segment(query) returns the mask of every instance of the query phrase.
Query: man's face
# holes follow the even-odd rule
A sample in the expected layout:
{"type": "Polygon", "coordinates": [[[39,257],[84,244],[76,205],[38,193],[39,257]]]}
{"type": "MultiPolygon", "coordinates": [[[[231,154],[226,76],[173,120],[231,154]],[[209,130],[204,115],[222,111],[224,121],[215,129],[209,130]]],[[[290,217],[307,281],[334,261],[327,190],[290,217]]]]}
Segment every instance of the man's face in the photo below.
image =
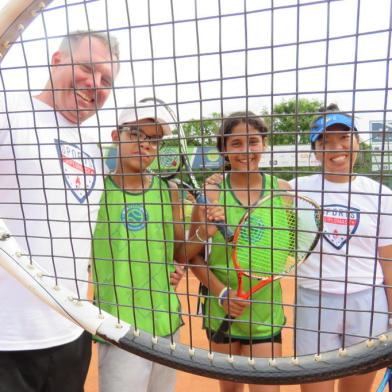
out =
{"type": "Polygon", "coordinates": [[[102,41],[97,38],[84,37],[80,42],[79,45],[74,48],[72,56],[59,51],[54,54],[52,58],[52,80],[54,92],[53,107],[62,113],[63,116],[73,123],[81,123],[93,115],[97,109],[102,107],[110,94],[114,79],[118,70],[118,65],[110,62],[112,61],[109,50],[102,41]]]}

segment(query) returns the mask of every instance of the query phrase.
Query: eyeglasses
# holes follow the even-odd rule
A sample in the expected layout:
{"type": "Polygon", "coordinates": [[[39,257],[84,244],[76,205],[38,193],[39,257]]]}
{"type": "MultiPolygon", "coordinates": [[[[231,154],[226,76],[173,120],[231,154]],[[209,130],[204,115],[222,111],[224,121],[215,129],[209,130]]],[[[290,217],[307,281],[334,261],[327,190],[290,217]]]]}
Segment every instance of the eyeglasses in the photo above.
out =
{"type": "Polygon", "coordinates": [[[148,142],[152,147],[157,148],[158,148],[161,142],[161,138],[154,136],[150,136],[145,134],[139,127],[135,126],[120,126],[119,129],[120,132],[125,132],[128,136],[130,141],[139,143],[148,142]]]}

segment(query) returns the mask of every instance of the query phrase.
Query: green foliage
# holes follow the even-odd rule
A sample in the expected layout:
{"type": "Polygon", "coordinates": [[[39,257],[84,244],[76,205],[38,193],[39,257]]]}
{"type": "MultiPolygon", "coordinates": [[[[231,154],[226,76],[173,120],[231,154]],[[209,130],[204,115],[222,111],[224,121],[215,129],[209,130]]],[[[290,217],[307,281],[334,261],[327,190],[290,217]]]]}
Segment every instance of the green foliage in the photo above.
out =
{"type": "MultiPolygon", "coordinates": [[[[381,153],[373,151],[370,145],[365,142],[361,142],[360,147],[360,152],[356,164],[355,168],[355,172],[361,174],[366,175],[375,180],[380,182],[389,187],[392,188],[392,171],[388,169],[381,170],[381,166],[378,171],[372,171],[372,156],[380,154],[381,153]]],[[[385,158],[385,162],[388,162],[388,158],[385,158]]]]}
{"type": "Polygon", "coordinates": [[[267,112],[266,110],[263,110],[262,114],[268,126],[272,131],[272,138],[270,138],[270,143],[276,145],[309,144],[309,133],[310,125],[319,109],[323,104],[322,102],[317,100],[299,99],[297,100],[294,98],[274,105],[272,114],[267,112]]]}
{"type": "Polygon", "coordinates": [[[182,124],[187,141],[188,145],[193,146],[207,146],[216,144],[216,135],[219,129],[219,125],[221,117],[218,113],[212,113],[211,118],[204,118],[201,120],[192,119],[182,124]]]}
{"type": "Polygon", "coordinates": [[[367,174],[372,173],[372,151],[371,147],[368,143],[364,142],[360,142],[360,151],[357,158],[355,170],[358,173],[363,174],[367,174]]]}
{"type": "MultiPolygon", "coordinates": [[[[261,113],[269,128],[272,129],[272,140],[269,142],[275,145],[293,144],[297,143],[304,144],[308,144],[308,132],[314,116],[322,105],[322,101],[303,99],[291,99],[274,105],[272,114],[264,110],[261,113]]],[[[197,146],[206,145],[215,145],[215,136],[219,129],[221,117],[218,113],[212,113],[211,117],[201,119],[191,119],[183,124],[183,128],[189,145],[197,146]]]]}

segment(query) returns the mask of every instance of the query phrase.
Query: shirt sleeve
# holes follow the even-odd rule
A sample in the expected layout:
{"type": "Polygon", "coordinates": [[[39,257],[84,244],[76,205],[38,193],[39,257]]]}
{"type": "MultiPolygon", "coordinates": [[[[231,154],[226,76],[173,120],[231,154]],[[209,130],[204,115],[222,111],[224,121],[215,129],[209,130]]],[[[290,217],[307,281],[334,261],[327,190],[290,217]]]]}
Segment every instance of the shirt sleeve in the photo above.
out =
{"type": "Polygon", "coordinates": [[[383,246],[392,245],[392,191],[388,187],[384,186],[381,189],[382,192],[380,212],[380,223],[379,238],[378,245],[383,246]]]}

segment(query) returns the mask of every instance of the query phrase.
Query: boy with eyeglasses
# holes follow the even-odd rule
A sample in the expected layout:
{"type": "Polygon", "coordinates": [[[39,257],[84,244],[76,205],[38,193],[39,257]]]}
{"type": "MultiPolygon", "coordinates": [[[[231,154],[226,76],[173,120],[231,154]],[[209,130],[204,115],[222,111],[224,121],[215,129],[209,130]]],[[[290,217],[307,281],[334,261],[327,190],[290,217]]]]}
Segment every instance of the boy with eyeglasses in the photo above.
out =
{"type": "MultiPolygon", "coordinates": [[[[178,338],[181,324],[180,303],[170,280],[176,280],[175,253],[184,241],[184,226],[177,185],[161,179],[147,170],[156,157],[162,137],[171,133],[169,122],[165,120],[165,112],[160,108],[139,106],[124,110],[119,116],[119,128],[112,131],[112,139],[118,148],[117,162],[115,171],[106,177],[93,243],[93,269],[95,285],[95,299],[98,306],[138,329],[146,331],[156,336],[178,338]]],[[[100,391],[173,391],[175,384],[175,370],[166,367],[126,352],[114,346],[99,342],[98,353],[100,391]]]]}

